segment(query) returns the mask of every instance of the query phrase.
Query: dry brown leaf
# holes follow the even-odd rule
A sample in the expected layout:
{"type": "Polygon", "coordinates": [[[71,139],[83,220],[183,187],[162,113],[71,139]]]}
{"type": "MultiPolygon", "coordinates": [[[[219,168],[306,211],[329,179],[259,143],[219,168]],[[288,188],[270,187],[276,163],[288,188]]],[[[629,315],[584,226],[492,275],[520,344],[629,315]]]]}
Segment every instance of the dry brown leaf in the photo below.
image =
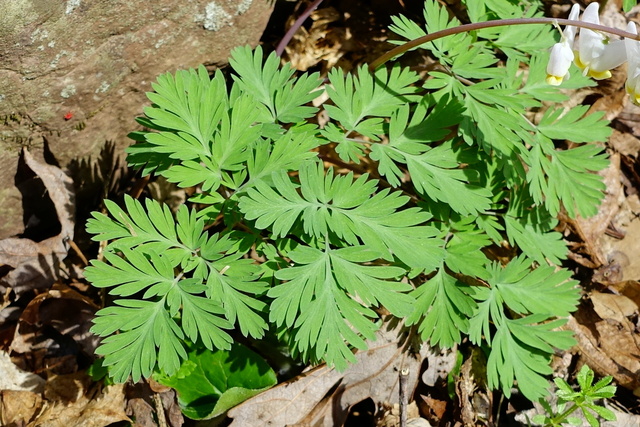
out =
{"type": "Polygon", "coordinates": [[[135,427],[155,427],[162,424],[158,424],[158,422],[165,422],[164,426],[178,427],[182,426],[184,422],[184,418],[177,402],[176,394],[174,390],[161,385],[152,380],[147,381],[141,381],[135,384],[128,386],[126,390],[127,404],[126,413],[136,420],[135,427]]]}
{"type": "Polygon", "coordinates": [[[67,427],[72,426],[95,427],[103,427],[119,421],[131,421],[124,413],[125,406],[123,384],[103,388],[98,384],[92,383],[91,379],[84,374],[78,373],[67,376],[52,376],[45,385],[44,398],[40,394],[24,391],[0,391],[0,419],[1,425],[11,424],[30,427],[67,427]]]}
{"type": "Polygon", "coordinates": [[[608,286],[611,290],[632,300],[636,305],[636,306],[640,307],[640,282],[631,280],[614,283],[614,284],[608,286]]]}
{"type": "Polygon", "coordinates": [[[630,157],[637,158],[640,151],[640,140],[632,134],[627,132],[621,132],[614,128],[612,134],[609,139],[608,144],[615,152],[619,153],[624,156],[630,157]]]}
{"type": "Polygon", "coordinates": [[[0,265],[6,265],[13,269],[0,279],[0,293],[4,293],[7,288],[12,288],[16,295],[31,289],[50,286],[58,276],[58,267],[61,261],[66,257],[68,250],[67,241],[74,238],[74,227],[75,205],[72,180],[58,167],[37,162],[28,151],[23,151],[25,163],[41,179],[56,210],[61,227],[61,232],[56,236],[37,242],[24,238],[9,238],[0,240],[0,265]]]}
{"type": "Polygon", "coordinates": [[[441,421],[446,413],[447,409],[447,401],[445,400],[437,399],[430,396],[420,395],[417,403],[422,413],[427,415],[431,419],[439,425],[441,421]]]}
{"type": "Polygon", "coordinates": [[[78,358],[83,353],[89,357],[93,355],[99,342],[99,338],[90,332],[91,322],[98,308],[91,300],[66,285],[55,283],[52,289],[35,297],[29,303],[20,316],[10,347],[16,353],[24,354],[28,369],[34,371],[46,371],[61,374],[68,374],[78,371],[78,358]]]}
{"type": "Polygon", "coordinates": [[[163,392],[159,394],[165,414],[166,420],[168,424],[172,427],[181,427],[184,423],[184,418],[179,405],[177,401],[177,398],[175,390],[171,389],[170,390],[163,392]]]}
{"type": "Polygon", "coordinates": [[[601,319],[606,320],[610,319],[620,323],[627,321],[627,318],[637,312],[638,306],[630,299],[623,295],[607,294],[598,292],[594,292],[590,296],[595,311],[601,319]]]}
{"type": "Polygon", "coordinates": [[[228,416],[233,419],[231,426],[252,427],[293,425],[304,426],[334,426],[343,424],[348,414],[350,407],[368,398],[372,399],[379,409],[383,403],[392,404],[399,403],[399,373],[401,369],[409,369],[408,388],[411,394],[416,387],[419,376],[421,363],[430,350],[426,344],[421,347],[420,354],[413,356],[403,346],[399,346],[398,341],[399,328],[378,332],[376,341],[368,343],[368,350],[355,353],[357,361],[342,373],[323,365],[248,400],[229,411],[228,416]]]}
{"type": "MultiPolygon", "coordinates": [[[[630,102],[628,102],[625,107],[616,120],[622,124],[629,129],[629,133],[633,135],[640,135],[640,107],[630,102]]],[[[626,153],[621,150],[623,153],[631,156],[637,158],[640,150],[640,146],[635,146],[639,150],[633,150],[634,146],[632,145],[630,152],[626,153]]]]}
{"type": "Polygon", "coordinates": [[[155,411],[152,405],[142,399],[129,399],[127,402],[127,413],[133,416],[134,419],[136,420],[135,427],[156,427],[156,424],[154,416],[155,411]]]}
{"type": "Polygon", "coordinates": [[[625,218],[620,220],[620,225],[613,223],[616,227],[624,232],[624,239],[614,239],[608,236],[608,243],[610,247],[610,253],[615,254],[621,259],[627,260],[621,264],[622,272],[620,280],[630,281],[631,280],[636,281],[640,280],[640,263],[638,260],[638,255],[640,252],[640,218],[636,217],[634,213],[627,209],[624,210],[628,217],[633,214],[633,218],[627,223],[625,218]]]}
{"type": "Polygon", "coordinates": [[[131,421],[124,412],[125,405],[124,398],[123,383],[105,387],[96,397],[87,392],[74,402],[45,402],[43,411],[26,427],[67,427],[72,426],[95,427],[103,427],[119,421],[131,421]]]}
{"type": "Polygon", "coordinates": [[[491,413],[492,403],[492,395],[483,384],[483,380],[486,376],[485,358],[481,354],[479,349],[474,349],[471,356],[461,365],[459,377],[456,383],[456,394],[458,397],[460,417],[465,426],[478,425],[478,418],[488,419],[491,413]]]}
{"type": "Polygon", "coordinates": [[[598,374],[602,376],[611,375],[619,385],[631,390],[637,395],[640,395],[640,379],[637,374],[640,369],[640,360],[636,357],[640,351],[637,344],[638,336],[630,328],[630,322],[625,326],[613,320],[597,320],[596,314],[582,308],[570,318],[563,328],[573,331],[576,340],[584,362],[588,365],[598,374]]]}
{"type": "Polygon", "coordinates": [[[636,373],[640,372],[640,358],[637,357],[640,353],[639,338],[638,334],[634,333],[632,328],[633,326],[628,320],[623,323],[608,320],[610,321],[601,321],[596,323],[596,330],[599,335],[599,340],[600,346],[616,365],[626,368],[627,371],[636,373]]]}
{"type": "Polygon", "coordinates": [[[31,421],[40,410],[42,406],[42,399],[40,395],[29,391],[9,390],[4,390],[0,392],[0,425],[6,426],[11,424],[16,425],[23,425],[31,421]]]}
{"type": "Polygon", "coordinates": [[[595,312],[603,320],[595,321],[594,326],[599,345],[605,354],[619,367],[623,367],[630,372],[640,372],[640,359],[638,355],[640,351],[640,337],[634,325],[628,318],[638,313],[638,306],[630,299],[623,295],[607,294],[595,292],[590,296],[595,312]]]}

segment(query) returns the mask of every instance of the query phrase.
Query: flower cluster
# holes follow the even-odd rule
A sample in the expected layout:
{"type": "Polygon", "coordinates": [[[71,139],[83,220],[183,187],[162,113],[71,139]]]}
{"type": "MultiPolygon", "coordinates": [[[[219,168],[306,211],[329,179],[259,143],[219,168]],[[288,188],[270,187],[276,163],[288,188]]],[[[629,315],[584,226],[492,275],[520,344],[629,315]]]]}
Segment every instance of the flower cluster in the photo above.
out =
{"type": "MultiPolygon", "coordinates": [[[[626,90],[630,95],[633,102],[640,105],[640,42],[628,38],[623,40],[609,41],[607,37],[599,32],[584,28],[580,30],[579,38],[576,43],[575,39],[578,28],[569,25],[563,30],[561,41],[553,46],[547,68],[547,83],[554,85],[560,85],[569,75],[569,69],[572,62],[587,75],[595,79],[605,79],[611,77],[611,70],[628,60],[629,75],[626,85],[626,90]]],[[[600,6],[596,1],[587,6],[580,20],[588,23],[599,24],[598,10],[600,6]]],[[[569,20],[578,20],[580,13],[579,5],[574,4],[569,15],[569,20]]],[[[626,28],[629,33],[637,34],[636,25],[631,21],[626,28]]]]}

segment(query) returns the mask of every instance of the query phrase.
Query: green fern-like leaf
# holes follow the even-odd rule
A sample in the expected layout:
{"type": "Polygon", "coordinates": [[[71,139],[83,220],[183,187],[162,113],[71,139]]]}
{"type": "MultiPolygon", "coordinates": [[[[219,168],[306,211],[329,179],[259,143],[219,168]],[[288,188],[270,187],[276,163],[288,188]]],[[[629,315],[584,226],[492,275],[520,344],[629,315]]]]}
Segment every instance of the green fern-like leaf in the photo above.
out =
{"type": "Polygon", "coordinates": [[[331,85],[326,87],[327,93],[335,105],[325,105],[326,110],[331,118],[340,123],[341,127],[330,122],[321,133],[330,141],[338,143],[337,152],[343,160],[359,162],[358,158],[363,152],[362,142],[348,137],[353,133],[360,134],[375,141],[379,140],[379,136],[384,134],[383,118],[391,116],[396,108],[407,102],[417,100],[415,92],[419,89],[411,85],[419,79],[416,73],[396,66],[389,72],[384,67],[377,70],[372,76],[364,65],[358,68],[358,77],[351,74],[345,76],[341,71],[334,69],[330,71],[329,78],[331,85]]]}
{"type": "Polygon", "coordinates": [[[503,217],[509,242],[513,245],[517,245],[528,257],[543,265],[550,262],[558,266],[562,260],[566,259],[567,247],[560,233],[553,231],[558,222],[556,218],[552,217],[545,208],[535,206],[525,190],[512,191],[510,195],[511,202],[507,212],[503,217]]]}
{"type": "Polygon", "coordinates": [[[100,336],[107,337],[96,351],[105,356],[105,366],[112,366],[111,374],[117,382],[124,382],[130,374],[135,382],[142,376],[149,377],[157,362],[159,368],[167,372],[176,372],[186,355],[182,340],[185,334],[174,318],[178,313],[182,313],[184,328],[190,338],[196,340],[200,337],[209,348],[229,348],[232,338],[224,331],[233,325],[222,317],[223,309],[211,300],[192,294],[194,286],[201,289],[196,293],[203,293],[203,286],[188,279],[179,280],[174,277],[173,266],[167,258],[150,252],[150,261],[145,256],[128,249],[123,249],[123,258],[108,252],[104,254],[109,264],[96,260],[85,271],[85,276],[97,287],[115,286],[111,293],[116,295],[127,296],[144,291],[143,300],[122,299],[115,301],[118,305],[99,310],[92,331],[100,336]],[[207,329],[194,329],[194,322],[208,325],[207,329]]]}
{"type": "Polygon", "coordinates": [[[305,105],[317,96],[316,91],[319,85],[318,73],[304,75],[298,78],[293,78],[294,69],[290,67],[280,68],[279,59],[275,53],[271,53],[263,63],[263,50],[259,45],[254,51],[248,46],[235,48],[231,53],[230,64],[238,75],[233,78],[244,93],[250,94],[259,102],[267,108],[272,120],[284,123],[296,123],[313,115],[318,109],[305,105]]]}
{"type": "Polygon", "coordinates": [[[460,342],[463,334],[468,332],[469,324],[468,320],[474,312],[475,303],[472,297],[473,290],[455,279],[440,269],[432,279],[418,287],[412,294],[416,301],[415,310],[407,319],[407,325],[419,324],[418,330],[423,340],[428,341],[433,345],[439,345],[446,348],[450,348],[455,344],[460,342]]]}
{"type": "Polygon", "coordinates": [[[350,245],[364,244],[377,251],[381,258],[392,260],[394,255],[408,266],[430,270],[439,264],[444,254],[440,241],[435,238],[437,231],[432,227],[420,225],[431,218],[416,207],[398,211],[408,201],[406,197],[385,190],[374,195],[376,181],[368,179],[366,174],[354,181],[352,174],[334,177],[331,168],[326,175],[320,163],[302,168],[300,172],[300,194],[297,187],[284,172],[272,174],[275,189],[262,182],[258,182],[255,188],[249,189],[246,196],[240,197],[239,207],[248,220],[256,220],[256,227],[263,229],[270,227],[276,237],[285,237],[296,224],[300,224],[306,234],[320,238],[333,234],[350,245]],[[420,248],[417,252],[408,248],[420,248]]]}
{"type": "Polygon", "coordinates": [[[544,320],[544,316],[537,315],[514,320],[506,319],[503,327],[498,329],[491,342],[492,350],[487,363],[487,376],[489,388],[500,388],[508,398],[515,378],[519,388],[527,399],[534,401],[546,396],[549,383],[545,376],[551,374],[552,370],[549,365],[552,346],[564,349],[571,347],[575,342],[571,337],[570,331],[560,331],[554,330],[563,325],[564,321],[559,321],[544,323],[537,323],[544,320]]]}
{"type": "Polygon", "coordinates": [[[392,280],[403,274],[404,270],[398,267],[363,265],[378,258],[378,253],[366,247],[358,246],[334,250],[327,248],[323,250],[301,246],[288,253],[295,266],[276,272],[276,278],[287,281],[271,289],[268,295],[274,299],[271,308],[270,320],[281,326],[293,328],[295,349],[307,358],[318,360],[322,359],[339,369],[345,369],[347,361],[356,361],[348,345],[361,349],[366,348],[363,338],[373,339],[377,324],[372,320],[377,317],[371,306],[383,305],[395,315],[405,316],[412,311],[413,298],[403,293],[410,290],[411,286],[392,280]]]}
{"type": "Polygon", "coordinates": [[[589,105],[581,105],[568,110],[560,108],[556,109],[551,108],[546,111],[537,128],[543,135],[550,139],[569,140],[576,143],[591,142],[599,142],[606,141],[611,134],[612,130],[608,126],[608,121],[602,119],[604,112],[599,112],[584,116],[589,108],[589,105]]]}
{"type": "Polygon", "coordinates": [[[545,395],[548,383],[544,376],[550,374],[549,359],[554,347],[564,349],[569,348],[574,342],[569,331],[561,331],[555,330],[565,321],[561,320],[550,321],[552,317],[565,316],[576,307],[580,295],[575,287],[576,282],[568,280],[570,274],[566,271],[557,271],[552,267],[541,267],[531,271],[531,260],[521,256],[513,260],[504,268],[495,263],[490,268],[491,274],[487,281],[491,288],[477,288],[474,296],[478,303],[475,315],[470,319],[469,338],[478,345],[484,338],[491,346],[487,369],[488,385],[493,388],[500,388],[508,397],[514,380],[527,398],[535,400],[545,395]],[[514,319],[507,317],[505,307],[524,316],[514,319]]]}
{"type": "Polygon", "coordinates": [[[602,148],[594,145],[584,145],[564,151],[558,151],[554,149],[552,143],[546,138],[539,136],[540,144],[533,147],[529,159],[531,166],[527,174],[527,180],[529,184],[530,193],[536,203],[544,203],[551,215],[557,215],[561,206],[565,208],[569,216],[573,218],[578,214],[584,217],[590,217],[597,213],[598,206],[604,195],[605,186],[600,176],[590,172],[600,171],[608,166],[607,154],[602,153],[602,148]]]}
{"type": "Polygon", "coordinates": [[[111,374],[119,381],[124,381],[130,374],[137,380],[141,375],[147,377],[156,365],[165,372],[174,372],[184,355],[183,338],[187,338],[193,342],[199,340],[209,348],[228,348],[232,340],[224,330],[237,323],[244,334],[259,338],[268,326],[261,315],[267,305],[255,297],[266,292],[266,284],[259,281],[262,270],[250,260],[242,259],[248,247],[232,235],[209,235],[204,229],[204,221],[183,206],[178,210],[176,222],[167,207],[153,201],[146,201],[146,211],[140,202],[127,196],[125,200],[126,211],[107,200],[106,205],[113,219],[97,212],[88,224],[88,231],[95,234],[95,240],[113,239],[104,254],[105,261],[94,261],[85,271],[85,276],[94,286],[109,288],[111,294],[125,297],[138,296],[142,300],[116,299],[116,305],[98,312],[93,331],[106,339],[97,352],[105,356],[105,364],[111,366],[111,374]],[[150,324],[145,323],[144,318],[149,318],[150,324]]]}

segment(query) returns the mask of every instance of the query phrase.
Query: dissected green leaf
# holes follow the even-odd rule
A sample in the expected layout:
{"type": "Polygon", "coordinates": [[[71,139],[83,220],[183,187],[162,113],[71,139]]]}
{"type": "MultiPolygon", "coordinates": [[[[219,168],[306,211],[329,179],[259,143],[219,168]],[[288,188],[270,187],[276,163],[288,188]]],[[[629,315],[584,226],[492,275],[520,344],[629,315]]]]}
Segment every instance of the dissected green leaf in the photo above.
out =
{"type": "Polygon", "coordinates": [[[275,277],[286,282],[272,288],[268,294],[273,300],[269,320],[292,331],[295,349],[308,359],[323,360],[339,369],[344,369],[347,361],[355,360],[348,345],[361,349],[365,348],[364,339],[372,339],[378,326],[374,321],[376,314],[370,307],[382,305],[398,316],[405,316],[412,312],[414,299],[405,293],[410,290],[411,286],[395,281],[405,271],[399,267],[366,265],[377,258],[377,253],[365,247],[351,247],[334,250],[328,249],[322,250],[304,246],[300,246],[289,253],[294,266],[276,272],[275,277]]]}
{"type": "Polygon", "coordinates": [[[343,160],[358,162],[358,156],[363,152],[357,141],[348,138],[350,134],[354,132],[374,140],[379,140],[379,135],[384,134],[383,117],[390,117],[398,106],[417,98],[413,94],[419,89],[411,84],[417,81],[418,77],[416,73],[396,66],[389,72],[384,68],[379,68],[372,76],[364,65],[358,69],[357,77],[351,74],[345,76],[341,71],[334,69],[330,71],[329,78],[331,85],[326,87],[327,92],[335,105],[325,105],[326,110],[331,118],[339,122],[343,129],[331,123],[326,126],[322,133],[325,138],[338,144],[337,152],[343,160]]]}
{"type": "Polygon", "coordinates": [[[546,111],[536,128],[549,139],[569,140],[577,143],[588,142],[599,142],[606,141],[611,134],[612,130],[608,126],[608,121],[602,120],[605,112],[599,112],[584,116],[590,106],[585,105],[566,110],[561,108],[555,109],[551,108],[546,111]]]}
{"type": "Polygon", "coordinates": [[[243,92],[248,94],[268,108],[270,114],[273,120],[285,123],[295,123],[313,115],[317,109],[313,107],[305,105],[316,97],[319,84],[318,73],[309,75],[305,74],[298,78],[293,78],[294,70],[291,66],[280,67],[278,56],[273,51],[263,62],[263,52],[259,45],[254,51],[247,45],[233,50],[229,62],[238,76],[232,76],[243,92]]]}
{"type": "Polygon", "coordinates": [[[131,374],[136,381],[142,376],[148,377],[157,361],[159,368],[171,375],[185,356],[182,340],[185,336],[194,342],[199,340],[209,349],[228,348],[232,338],[224,331],[237,322],[243,333],[256,337],[262,336],[267,325],[261,315],[267,305],[255,297],[266,292],[266,284],[259,281],[260,268],[251,261],[242,258],[247,249],[241,250],[241,242],[228,235],[209,235],[204,230],[204,221],[183,205],[179,210],[175,221],[168,208],[154,201],[146,201],[146,211],[140,202],[127,196],[125,200],[126,212],[111,201],[105,202],[113,219],[97,213],[88,225],[88,231],[97,234],[96,239],[113,238],[104,254],[105,261],[94,261],[85,271],[85,277],[96,287],[111,287],[110,294],[126,297],[138,295],[143,299],[115,299],[115,306],[98,311],[92,331],[105,338],[98,352],[105,355],[105,365],[110,366],[110,373],[116,381],[123,382],[131,374]]]}
{"type": "Polygon", "coordinates": [[[569,216],[573,218],[578,214],[584,217],[590,217],[597,213],[599,203],[603,199],[605,187],[601,176],[591,173],[605,169],[608,165],[606,154],[602,153],[602,148],[594,145],[584,145],[564,151],[556,151],[549,141],[541,137],[540,144],[533,147],[529,159],[531,166],[527,174],[530,193],[536,203],[543,203],[551,215],[557,215],[561,206],[565,208],[569,216]]]}
{"type": "Polygon", "coordinates": [[[557,271],[552,267],[541,267],[531,271],[531,261],[521,256],[513,260],[504,268],[495,263],[489,268],[492,274],[487,280],[491,288],[477,288],[474,296],[478,303],[475,314],[470,321],[469,335],[472,342],[478,344],[485,339],[491,346],[491,352],[488,359],[487,372],[488,383],[491,388],[499,388],[509,397],[513,381],[517,380],[519,388],[528,399],[537,400],[547,393],[548,383],[544,376],[550,374],[549,359],[555,348],[568,349],[574,342],[569,331],[560,331],[556,329],[565,322],[561,320],[549,321],[555,316],[565,316],[576,307],[579,297],[575,282],[567,280],[571,275],[565,271],[557,271]],[[504,305],[524,317],[514,319],[507,317],[504,305]]]}
{"type": "Polygon", "coordinates": [[[411,267],[430,269],[438,264],[444,254],[440,242],[436,237],[437,231],[431,227],[419,225],[431,218],[416,208],[398,210],[408,201],[406,197],[385,190],[374,195],[376,181],[368,179],[366,174],[354,181],[351,173],[344,176],[334,176],[331,168],[325,176],[322,164],[312,165],[300,169],[300,194],[297,187],[283,171],[272,175],[273,188],[262,182],[257,183],[255,188],[249,189],[246,196],[240,197],[239,207],[248,220],[256,220],[256,227],[263,229],[270,228],[276,237],[285,237],[298,223],[306,234],[319,238],[335,235],[347,244],[356,245],[363,243],[378,252],[380,258],[389,259],[394,255],[411,267]],[[420,248],[420,254],[410,248],[420,248]]]}
{"type": "Polygon", "coordinates": [[[462,334],[467,333],[469,325],[468,320],[473,313],[475,302],[471,296],[473,293],[472,289],[458,281],[440,269],[434,277],[413,291],[412,296],[416,299],[415,310],[407,319],[407,325],[419,324],[418,330],[423,340],[429,341],[431,345],[439,345],[448,349],[461,341],[462,334]]]}

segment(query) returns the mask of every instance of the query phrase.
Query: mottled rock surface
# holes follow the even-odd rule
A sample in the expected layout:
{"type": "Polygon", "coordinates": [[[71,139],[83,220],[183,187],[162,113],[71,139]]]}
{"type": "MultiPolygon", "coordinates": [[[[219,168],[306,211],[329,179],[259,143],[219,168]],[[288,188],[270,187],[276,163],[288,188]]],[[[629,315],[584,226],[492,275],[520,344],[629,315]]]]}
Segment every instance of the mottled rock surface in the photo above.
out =
{"type": "Polygon", "coordinates": [[[0,238],[21,233],[24,228],[23,209],[20,176],[16,177],[21,149],[26,146],[37,157],[42,158],[42,152],[50,152],[63,168],[75,159],[96,155],[108,140],[116,143],[116,151],[121,152],[130,142],[125,135],[138,127],[134,120],[148,102],[144,94],[159,74],[204,63],[210,65],[226,63],[230,50],[235,46],[247,44],[256,45],[268,21],[273,5],[272,0],[152,0],[0,0],[0,219],[0,238]]]}

